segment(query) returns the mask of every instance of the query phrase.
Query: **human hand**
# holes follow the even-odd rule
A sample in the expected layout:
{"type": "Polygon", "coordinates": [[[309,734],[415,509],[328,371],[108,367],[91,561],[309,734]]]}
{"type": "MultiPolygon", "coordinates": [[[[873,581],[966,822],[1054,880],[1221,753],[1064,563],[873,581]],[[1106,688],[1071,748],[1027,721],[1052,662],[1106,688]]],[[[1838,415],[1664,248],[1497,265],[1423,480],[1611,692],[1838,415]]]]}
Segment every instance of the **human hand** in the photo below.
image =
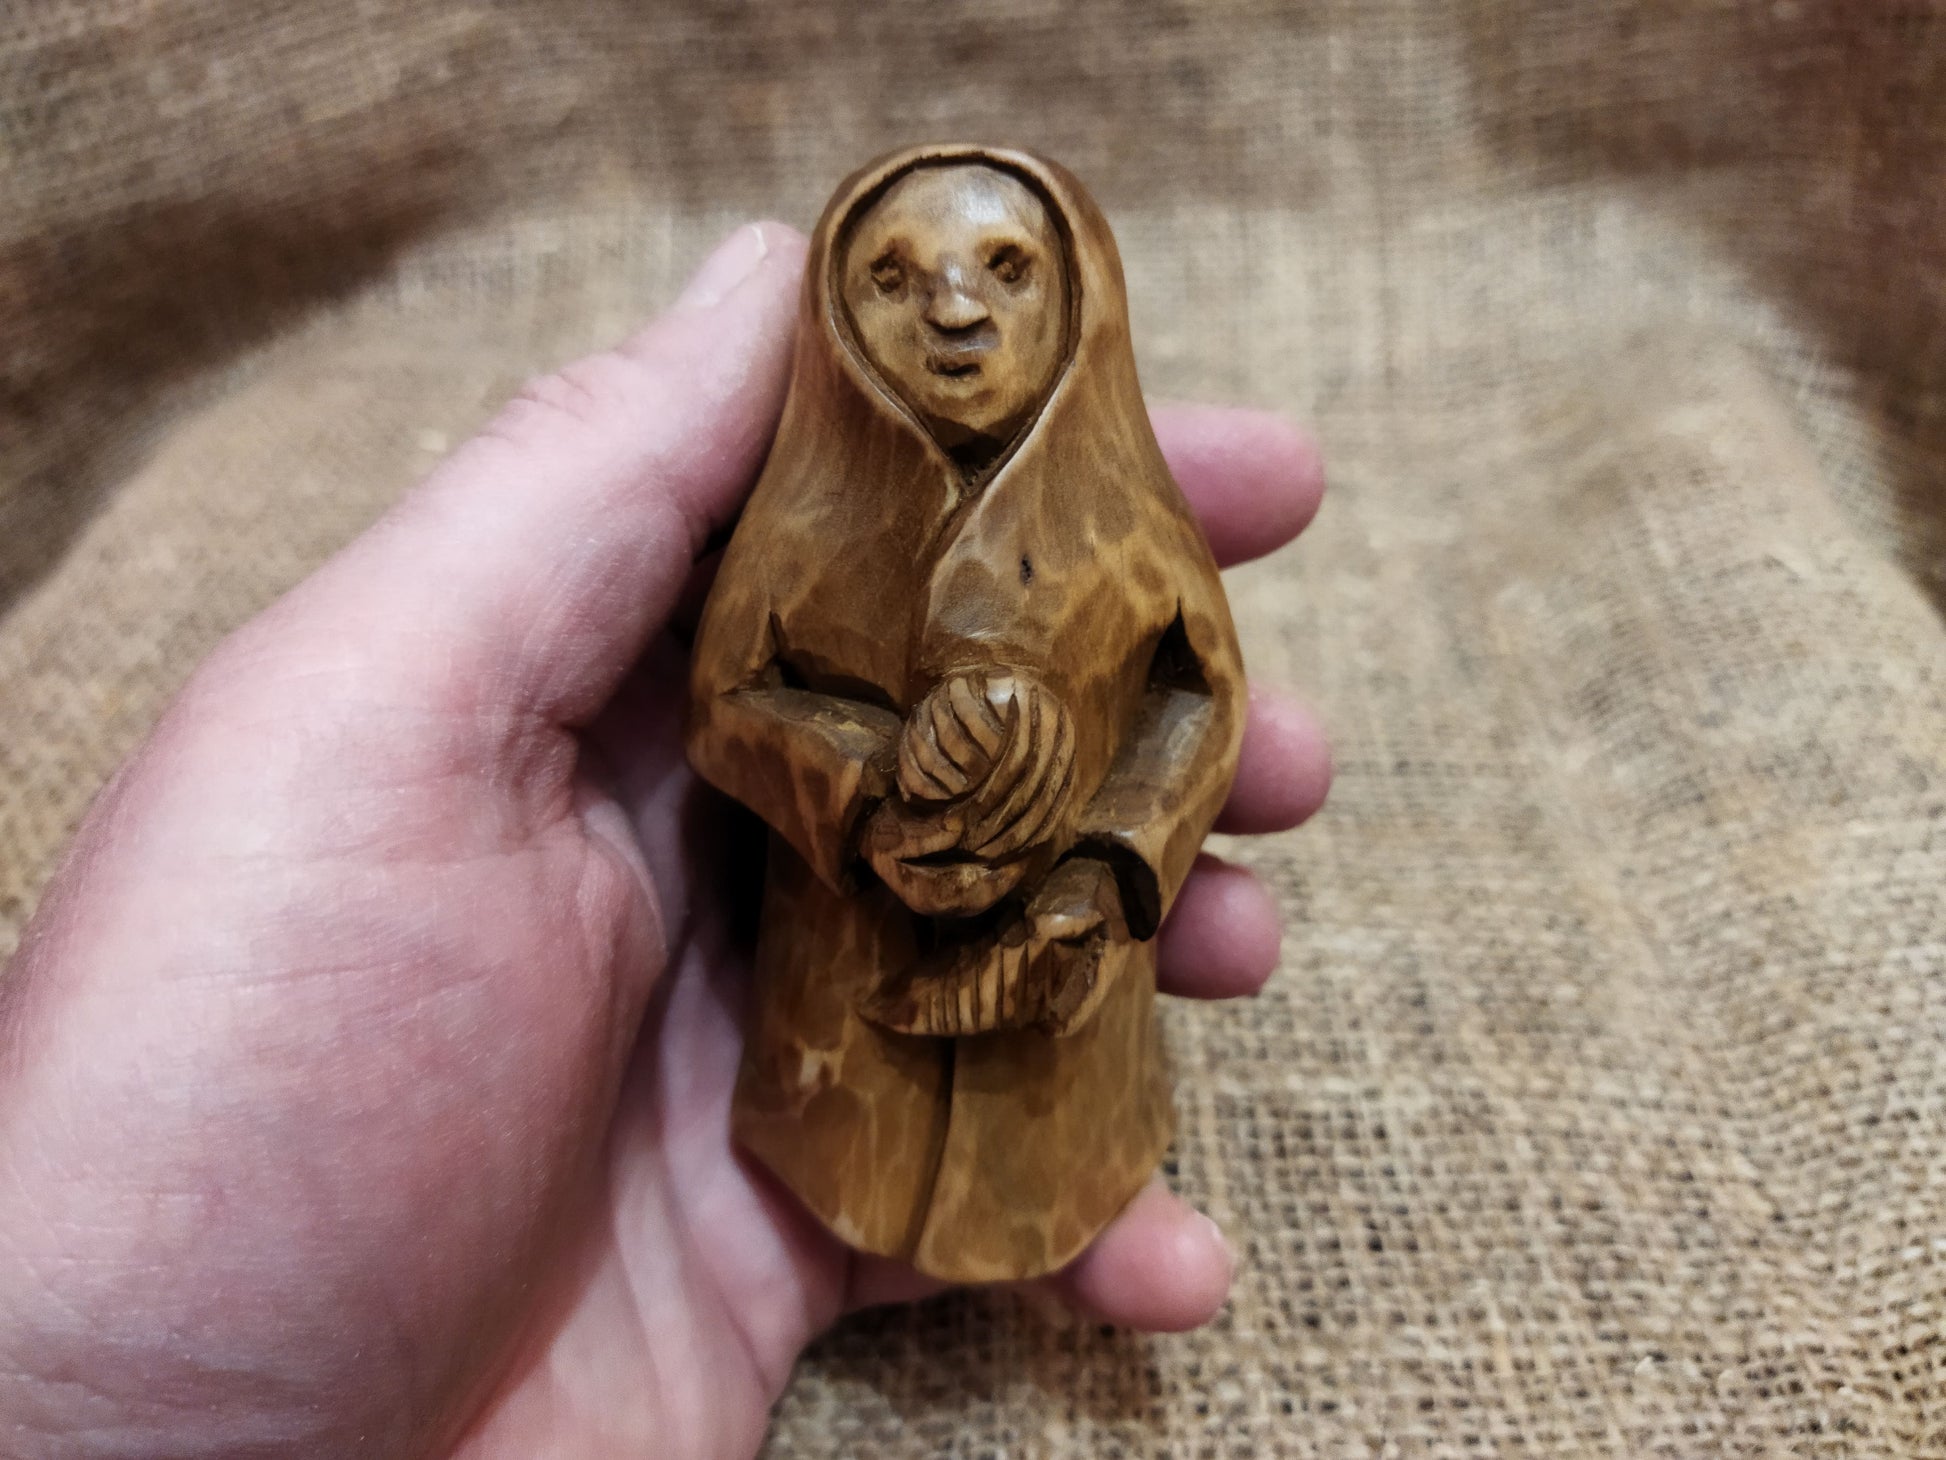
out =
{"type": "MultiPolygon", "coordinates": [[[[774,431],[786,384],[804,244],[787,229],[742,229],[713,256],[673,310],[625,345],[537,381],[370,531],[218,648],[97,800],[0,985],[0,1446],[11,1456],[749,1455],[801,1346],[848,1309],[929,1291],[910,1271],[850,1254],[733,1151],[728,1132],[747,964],[729,926],[721,803],[686,770],[680,736],[683,645],[671,624],[702,546],[738,509],[774,431]]],[[[1161,412],[1162,442],[1221,559],[1237,561],[1287,541],[1316,504],[1315,456],[1289,428],[1250,413],[1161,412]]],[[[1216,1230],[1157,1184],[1048,1287],[1103,1320],[1164,1330],[1204,1322],[1223,1301],[1230,1265],[1216,1230]]],[[[1251,992],[1276,959],[1276,909],[1252,877],[1206,858],[1159,936],[1163,987],[1201,997],[1251,992]]],[[[1225,826],[1243,832],[1295,824],[1323,798],[1326,752],[1311,720],[1278,698],[1257,697],[1225,826]]]]}

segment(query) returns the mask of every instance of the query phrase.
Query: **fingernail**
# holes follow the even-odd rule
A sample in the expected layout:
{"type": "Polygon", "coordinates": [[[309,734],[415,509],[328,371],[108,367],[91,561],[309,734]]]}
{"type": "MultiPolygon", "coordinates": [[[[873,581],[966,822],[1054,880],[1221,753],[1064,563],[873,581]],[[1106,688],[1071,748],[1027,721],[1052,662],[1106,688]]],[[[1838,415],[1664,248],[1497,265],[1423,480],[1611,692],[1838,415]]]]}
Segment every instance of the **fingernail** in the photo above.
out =
{"type": "Polygon", "coordinates": [[[754,272],[770,250],[760,226],[751,224],[739,228],[719,245],[693,275],[676,300],[674,308],[693,311],[711,308],[754,272]]]}
{"type": "Polygon", "coordinates": [[[1236,1254],[1221,1227],[1208,1214],[1197,1212],[1197,1217],[1206,1228],[1209,1236],[1223,1253],[1230,1275],[1234,1275],[1236,1267],[1236,1254]]]}

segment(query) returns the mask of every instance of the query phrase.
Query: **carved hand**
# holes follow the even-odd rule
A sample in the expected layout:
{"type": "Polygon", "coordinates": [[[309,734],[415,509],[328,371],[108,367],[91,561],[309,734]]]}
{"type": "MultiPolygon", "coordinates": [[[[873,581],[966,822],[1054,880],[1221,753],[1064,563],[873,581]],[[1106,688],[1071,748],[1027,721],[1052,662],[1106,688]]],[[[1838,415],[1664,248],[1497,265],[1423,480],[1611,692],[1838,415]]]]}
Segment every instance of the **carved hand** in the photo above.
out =
{"type": "Polygon", "coordinates": [[[934,1036],[962,1036],[1035,1027],[1056,1037],[1074,1032],[1092,1015],[1109,987],[1109,946],[1128,937],[1115,878],[1104,862],[1076,857],[1057,866],[1022,910],[996,933],[950,945],[884,990],[865,1013],[894,1032],[934,1036]]]}

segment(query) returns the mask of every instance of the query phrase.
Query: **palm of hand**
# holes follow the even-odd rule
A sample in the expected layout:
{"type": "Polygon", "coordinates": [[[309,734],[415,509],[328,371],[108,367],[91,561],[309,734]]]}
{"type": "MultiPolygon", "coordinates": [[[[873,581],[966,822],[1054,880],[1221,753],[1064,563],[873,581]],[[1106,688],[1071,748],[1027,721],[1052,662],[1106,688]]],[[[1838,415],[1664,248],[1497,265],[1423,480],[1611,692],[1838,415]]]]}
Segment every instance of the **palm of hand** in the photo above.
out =
{"type": "MultiPolygon", "coordinates": [[[[684,679],[682,648],[666,633],[589,733],[606,785],[583,779],[576,799],[584,837],[622,841],[624,864],[639,850],[646,903],[664,934],[659,946],[634,946],[623,920],[597,915],[585,944],[640,963],[594,985],[655,987],[624,1069],[588,1206],[569,1227],[550,1305],[460,1450],[465,1455],[613,1454],[651,1434],[671,1455],[751,1454],[798,1350],[842,1312],[853,1268],[851,1254],[735,1154],[729,1139],[729,1110],[741,1049],[741,1008],[750,970],[725,892],[739,883],[708,875],[724,865],[726,823],[682,757],[676,686],[684,679]]],[[[603,872],[582,883],[583,906],[604,907],[603,872]]],[[[745,866],[741,888],[748,893],[760,870],[745,866]]]]}
{"type": "MultiPolygon", "coordinates": [[[[117,1234],[127,1272],[102,1299],[90,1336],[125,1357],[102,1397],[130,1404],[140,1453],[177,1454],[153,1405],[224,1412],[229,1429],[301,1454],[367,1454],[362,1437],[381,1435],[402,1454],[459,1442],[456,1421],[477,1413],[460,1454],[609,1454],[611,1440],[655,1434],[671,1454],[749,1453],[795,1351],[838,1313],[847,1270],[844,1251],[757,1184],[727,1142],[727,1107],[738,1053],[733,994],[741,971],[715,900],[692,896],[679,808],[699,790],[679,757],[667,695],[625,718],[640,733],[609,787],[592,782],[570,732],[553,726],[505,742],[490,723],[417,737],[418,711],[299,651],[262,658],[242,644],[212,662],[157,736],[165,783],[145,761],[107,793],[108,820],[146,819],[139,838],[84,848],[97,894],[130,864],[151,882],[150,842],[180,849],[168,887],[116,889],[123,909],[52,905],[25,962],[108,969],[166,910],[174,921],[240,932],[162,965],[97,1019],[53,1028],[52,1038],[87,1040],[86,1060],[143,1068],[147,1086],[66,1160],[56,1220],[80,1227],[148,1192],[169,1193],[183,1208],[117,1234]],[[184,1016],[198,987],[224,987],[220,1031],[199,1034],[184,1016]],[[247,859],[208,855],[205,840],[268,849],[247,859]],[[148,1249],[193,1252],[145,1275],[148,1249]],[[315,1391],[341,1396],[330,1411],[286,1401],[315,1391]],[[500,1351],[523,1331],[509,1370],[500,1351]]],[[[41,1352],[6,1353],[32,1373],[41,1352]]]]}
{"type": "MultiPolygon", "coordinates": [[[[855,1260],[736,1156],[727,1133],[744,968],[714,865],[724,820],[684,766],[679,741],[681,647],[665,629],[696,547],[746,490],[780,406],[801,244],[774,228],[744,231],[711,262],[682,308],[624,349],[539,383],[380,526],[217,652],[93,811],[0,990],[0,1306],[0,1432],[20,1454],[749,1454],[796,1351],[848,1306],[915,1295],[928,1286],[887,1264],[855,1260]]],[[[1210,1236],[1158,1192],[1139,1201],[1058,1289],[1104,1316],[1157,1327],[1200,1321],[1220,1297],[1210,1236]]],[[[1204,995],[1247,990],[1267,972],[1264,895],[1243,875],[1212,870],[1185,889],[1174,922],[1200,961],[1163,955],[1165,985],[1204,995]]],[[[1183,429],[1189,468],[1241,476],[1236,499],[1262,502],[1267,478],[1294,504],[1231,533],[1233,558],[1285,539],[1308,514],[1316,479],[1261,459],[1290,433],[1228,418],[1222,436],[1256,433],[1256,462],[1183,429]]],[[[1275,707],[1252,728],[1261,752],[1310,767],[1294,781],[1246,764],[1232,830],[1291,823],[1322,796],[1323,754],[1308,722],[1275,707]]]]}

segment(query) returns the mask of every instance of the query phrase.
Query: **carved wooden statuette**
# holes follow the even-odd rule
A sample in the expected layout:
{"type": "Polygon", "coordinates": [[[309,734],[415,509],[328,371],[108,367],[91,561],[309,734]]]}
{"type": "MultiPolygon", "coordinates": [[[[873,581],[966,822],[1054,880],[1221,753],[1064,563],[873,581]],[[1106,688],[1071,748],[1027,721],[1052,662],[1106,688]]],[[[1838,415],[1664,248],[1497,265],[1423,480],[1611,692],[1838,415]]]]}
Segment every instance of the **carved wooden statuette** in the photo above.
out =
{"type": "Polygon", "coordinates": [[[1154,1022],[1154,935],[1230,787],[1241,733],[1243,682],[1232,621],[1210,552],[1158,450],[1136,379],[1119,258],[1103,216],[1067,171],[1025,153],[951,145],[902,151],[845,181],[819,223],[810,253],[792,383],[778,437],[714,582],[696,643],[688,753],[703,777],[762,816],[772,833],[758,947],[756,1005],[733,1117],[739,1139],[845,1242],[955,1281],[1023,1279],[1064,1265],[1126,1204],[1155,1169],[1171,1137],[1170,1087],[1154,1022]]]}

